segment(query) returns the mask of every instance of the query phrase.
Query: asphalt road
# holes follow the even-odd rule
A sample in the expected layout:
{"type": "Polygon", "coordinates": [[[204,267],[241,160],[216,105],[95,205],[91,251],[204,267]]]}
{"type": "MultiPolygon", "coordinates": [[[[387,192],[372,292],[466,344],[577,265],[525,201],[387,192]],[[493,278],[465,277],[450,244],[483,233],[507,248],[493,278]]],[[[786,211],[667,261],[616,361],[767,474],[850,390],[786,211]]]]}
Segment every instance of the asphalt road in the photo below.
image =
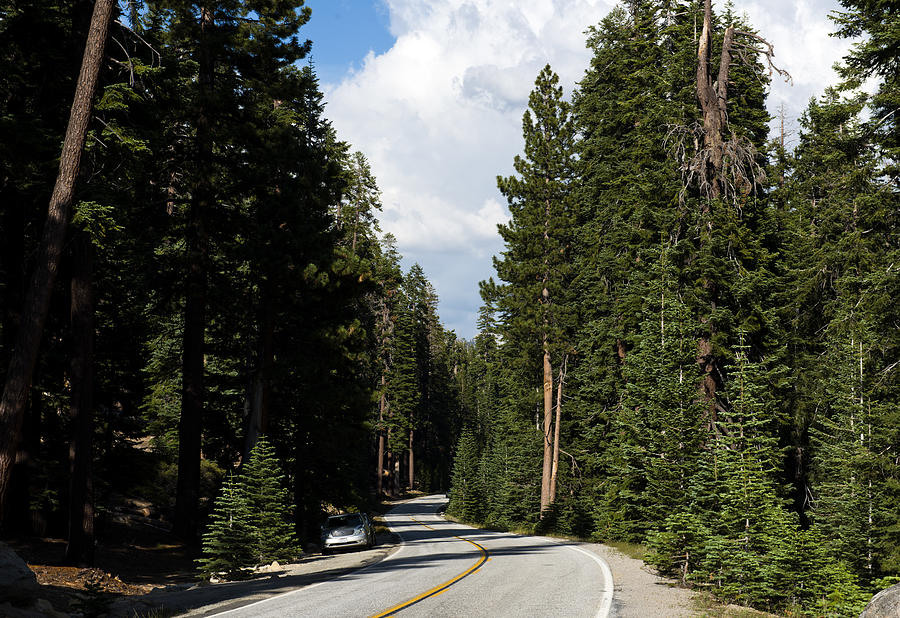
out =
{"type": "Polygon", "coordinates": [[[444,496],[430,496],[399,505],[385,516],[388,525],[404,541],[400,549],[381,562],[350,573],[219,614],[223,617],[296,617],[429,616],[552,616],[606,618],[612,601],[613,580],[608,567],[599,556],[574,544],[567,544],[544,538],[481,531],[444,520],[435,513],[445,501],[444,496]]]}

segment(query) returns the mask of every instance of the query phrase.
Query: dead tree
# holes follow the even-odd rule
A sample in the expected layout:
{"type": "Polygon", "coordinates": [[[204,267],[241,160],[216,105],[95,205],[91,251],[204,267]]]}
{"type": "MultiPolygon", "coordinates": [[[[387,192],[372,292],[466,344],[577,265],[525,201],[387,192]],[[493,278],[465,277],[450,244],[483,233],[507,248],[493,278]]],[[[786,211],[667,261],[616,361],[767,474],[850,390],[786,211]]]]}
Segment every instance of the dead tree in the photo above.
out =
{"type": "MultiPolygon", "coordinates": [[[[699,38],[696,77],[696,92],[701,111],[701,120],[691,126],[677,126],[670,129],[667,139],[674,142],[675,154],[682,167],[682,201],[690,187],[696,186],[700,193],[700,220],[707,234],[713,229],[712,208],[717,201],[731,199],[737,204],[766,179],[757,149],[747,137],[739,134],[730,127],[728,117],[728,98],[729,78],[734,59],[749,65],[760,55],[765,56],[770,76],[773,72],[790,81],[790,75],[773,64],[774,50],[770,43],[755,33],[739,30],[729,24],[724,31],[717,71],[713,72],[713,32],[711,0],[705,0],[702,31],[699,38]]],[[[716,398],[718,367],[712,347],[713,330],[710,324],[710,330],[698,340],[697,361],[704,374],[700,389],[710,408],[710,421],[714,423],[717,407],[716,398]]],[[[705,280],[703,284],[714,304],[717,293],[715,281],[705,280]]]]}
{"type": "Polygon", "coordinates": [[[705,199],[701,206],[704,215],[709,213],[712,202],[720,198],[726,199],[749,194],[766,178],[759,161],[759,153],[750,140],[732,130],[728,121],[728,92],[730,72],[735,59],[747,64],[760,55],[765,56],[770,74],[776,73],[788,80],[791,76],[773,63],[774,49],[770,43],[755,33],[739,30],[733,25],[727,26],[724,32],[717,71],[713,72],[713,41],[711,0],[705,0],[702,30],[698,42],[698,58],[696,76],[696,91],[702,114],[702,120],[692,126],[677,126],[670,129],[668,140],[674,143],[675,155],[681,163],[683,178],[682,198],[689,187],[696,185],[705,199]]]}

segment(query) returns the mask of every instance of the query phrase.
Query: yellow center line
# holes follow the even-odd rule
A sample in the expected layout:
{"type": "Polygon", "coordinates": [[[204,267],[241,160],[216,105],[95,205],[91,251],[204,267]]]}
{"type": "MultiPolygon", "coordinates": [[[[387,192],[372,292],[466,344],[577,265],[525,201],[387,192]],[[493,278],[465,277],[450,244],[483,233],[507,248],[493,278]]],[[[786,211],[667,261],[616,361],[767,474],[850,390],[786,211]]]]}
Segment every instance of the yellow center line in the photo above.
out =
{"type": "MultiPolygon", "coordinates": [[[[433,588],[411,599],[373,616],[370,618],[381,618],[392,615],[412,605],[430,597],[439,595],[455,583],[479,569],[488,559],[488,553],[486,549],[479,544],[464,538],[457,536],[452,537],[464,541],[473,545],[479,549],[481,553],[479,560],[467,570],[448,581],[433,588]]],[[[436,529],[411,517],[414,522],[427,528],[432,530],[436,529]]]]}

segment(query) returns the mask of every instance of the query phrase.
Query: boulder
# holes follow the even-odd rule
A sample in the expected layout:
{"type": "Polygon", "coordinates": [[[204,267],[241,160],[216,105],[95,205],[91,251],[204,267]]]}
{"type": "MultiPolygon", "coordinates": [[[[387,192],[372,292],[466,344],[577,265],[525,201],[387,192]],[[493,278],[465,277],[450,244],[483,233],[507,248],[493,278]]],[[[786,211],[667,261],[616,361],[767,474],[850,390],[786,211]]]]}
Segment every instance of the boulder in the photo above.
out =
{"type": "Polygon", "coordinates": [[[878,592],[870,601],[860,616],[860,618],[897,618],[900,614],[900,583],[878,592]]]}
{"type": "Polygon", "coordinates": [[[34,599],[38,593],[39,587],[35,574],[17,554],[5,543],[0,542],[0,601],[17,601],[34,599]]]}

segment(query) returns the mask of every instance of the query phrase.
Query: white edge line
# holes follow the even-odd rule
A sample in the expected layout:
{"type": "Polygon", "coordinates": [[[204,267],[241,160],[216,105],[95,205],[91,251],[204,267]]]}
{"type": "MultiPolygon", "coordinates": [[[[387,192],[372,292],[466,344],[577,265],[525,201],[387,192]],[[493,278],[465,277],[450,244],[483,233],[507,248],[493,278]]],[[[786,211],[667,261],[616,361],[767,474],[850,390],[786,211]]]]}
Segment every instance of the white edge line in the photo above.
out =
{"type": "Polygon", "coordinates": [[[607,563],[601,557],[594,553],[577,546],[571,545],[564,545],[573,550],[581,553],[593,559],[600,567],[603,574],[604,578],[609,585],[604,588],[603,595],[595,618],[607,618],[611,609],[614,585],[613,577],[610,569],[607,563]]]}
{"type": "MultiPolygon", "coordinates": [[[[614,581],[612,573],[606,561],[600,556],[575,545],[569,544],[573,542],[550,537],[528,536],[511,533],[504,533],[524,538],[540,538],[558,545],[562,545],[585,555],[594,560],[600,566],[605,582],[609,585],[604,587],[603,594],[595,618],[607,618],[610,614],[613,597],[614,585],[614,581]]],[[[442,514],[438,516],[447,521],[442,514]]],[[[459,524],[470,528],[464,524],[459,524]]]]}
{"type": "MultiPolygon", "coordinates": [[[[402,537],[397,533],[400,543],[398,550],[390,554],[383,559],[373,563],[329,579],[311,584],[283,593],[260,600],[246,605],[209,615],[207,618],[213,618],[226,615],[266,603],[308,590],[336,580],[350,574],[355,574],[363,571],[392,559],[402,552],[406,545],[402,537]]],[[[388,527],[393,533],[393,530],[388,523],[388,527]]]]}

